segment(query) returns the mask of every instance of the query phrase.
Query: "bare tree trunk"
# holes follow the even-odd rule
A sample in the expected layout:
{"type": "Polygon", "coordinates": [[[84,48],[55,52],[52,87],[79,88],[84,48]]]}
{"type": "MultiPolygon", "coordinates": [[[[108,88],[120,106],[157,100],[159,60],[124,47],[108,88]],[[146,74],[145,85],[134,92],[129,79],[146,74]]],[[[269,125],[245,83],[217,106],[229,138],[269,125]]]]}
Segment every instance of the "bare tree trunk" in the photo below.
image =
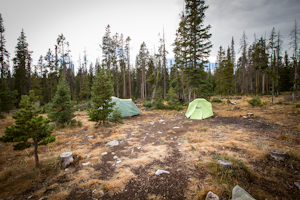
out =
{"type": "Polygon", "coordinates": [[[34,139],[34,150],[35,162],[35,166],[38,167],[39,160],[38,155],[38,151],[37,153],[38,147],[38,143],[37,139],[34,139]]]}
{"type": "Polygon", "coordinates": [[[263,73],[262,84],[262,95],[266,94],[265,93],[265,73],[263,73]]]}
{"type": "Polygon", "coordinates": [[[129,94],[129,98],[131,98],[131,76],[130,67],[130,63],[128,63],[128,78],[129,82],[128,80],[129,94]]]}
{"type": "Polygon", "coordinates": [[[259,71],[257,69],[256,74],[256,95],[258,95],[258,77],[259,73],[258,75],[259,71]]]}
{"type": "Polygon", "coordinates": [[[125,70],[125,64],[123,61],[122,65],[123,63],[123,98],[126,98],[126,85],[125,70]]]}

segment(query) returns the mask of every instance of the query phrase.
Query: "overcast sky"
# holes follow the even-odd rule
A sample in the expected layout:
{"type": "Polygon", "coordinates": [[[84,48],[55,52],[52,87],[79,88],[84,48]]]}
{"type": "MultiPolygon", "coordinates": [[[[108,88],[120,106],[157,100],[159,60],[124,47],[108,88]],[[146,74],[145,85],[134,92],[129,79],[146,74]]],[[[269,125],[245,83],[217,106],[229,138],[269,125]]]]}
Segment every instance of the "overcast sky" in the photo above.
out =
{"type": "MultiPolygon", "coordinates": [[[[179,15],[183,9],[183,0],[84,0],[54,0],[50,1],[38,0],[0,0],[0,12],[4,21],[6,45],[7,50],[10,52],[10,59],[14,58],[14,53],[18,38],[23,28],[29,45],[29,50],[32,51],[33,63],[35,65],[42,54],[44,57],[49,47],[54,52],[57,36],[63,33],[69,43],[73,62],[77,69],[79,54],[83,57],[84,48],[86,48],[88,61],[95,63],[97,57],[101,57],[102,52],[99,46],[102,41],[106,26],[110,24],[112,34],[119,33],[123,33],[124,37],[130,36],[131,40],[131,63],[134,63],[135,57],[142,43],[144,40],[151,54],[154,48],[157,48],[159,39],[158,34],[163,32],[164,28],[168,58],[173,58],[173,44],[180,19],[179,15]]],[[[244,30],[248,38],[248,43],[252,44],[255,32],[258,38],[266,34],[268,38],[273,26],[276,31],[280,31],[284,41],[283,51],[289,48],[289,34],[293,27],[296,19],[300,27],[300,0],[207,0],[205,1],[209,8],[206,12],[205,25],[210,24],[212,36],[211,40],[213,47],[209,61],[214,62],[220,45],[226,48],[230,45],[232,36],[234,37],[236,53],[238,53],[240,39],[244,30]]]]}

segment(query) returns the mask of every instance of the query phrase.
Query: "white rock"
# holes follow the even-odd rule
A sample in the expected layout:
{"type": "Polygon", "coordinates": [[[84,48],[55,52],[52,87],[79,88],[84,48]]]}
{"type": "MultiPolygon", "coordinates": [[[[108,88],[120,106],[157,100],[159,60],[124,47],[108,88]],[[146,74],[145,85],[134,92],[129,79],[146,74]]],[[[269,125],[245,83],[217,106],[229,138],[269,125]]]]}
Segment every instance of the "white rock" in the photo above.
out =
{"type": "Polygon", "coordinates": [[[60,155],[60,156],[62,160],[62,165],[65,167],[71,163],[72,161],[73,163],[73,153],[71,152],[65,152],[60,155]]]}
{"type": "Polygon", "coordinates": [[[93,193],[97,190],[95,189],[91,192],[93,193]]]}
{"type": "Polygon", "coordinates": [[[154,122],[150,122],[150,125],[154,125],[154,122]]]}
{"type": "Polygon", "coordinates": [[[91,157],[89,156],[88,154],[87,159],[91,157]]]}
{"type": "Polygon", "coordinates": [[[244,119],[247,119],[247,116],[243,116],[244,119]]]}
{"type": "Polygon", "coordinates": [[[105,191],[101,190],[99,192],[100,197],[104,196],[104,192],[105,191]]]}
{"type": "Polygon", "coordinates": [[[158,170],[155,172],[156,175],[160,175],[164,173],[169,174],[171,173],[168,171],[162,170],[158,170]]]}
{"type": "Polygon", "coordinates": [[[30,199],[34,196],[32,195],[30,196],[28,196],[27,199],[30,199]]]}
{"type": "Polygon", "coordinates": [[[205,200],[219,200],[219,199],[218,195],[214,194],[213,192],[209,191],[206,196],[205,200]]]}
{"type": "Polygon", "coordinates": [[[118,164],[122,162],[123,161],[119,160],[116,162],[118,164]]]}
{"type": "Polygon", "coordinates": [[[173,127],[173,129],[179,129],[181,127],[173,127]]]}
{"type": "Polygon", "coordinates": [[[182,150],[181,149],[177,150],[181,152],[182,150]]]}
{"type": "Polygon", "coordinates": [[[242,188],[240,186],[236,185],[232,190],[232,200],[256,200],[253,197],[242,188]]]}
{"type": "Polygon", "coordinates": [[[108,142],[107,145],[114,146],[115,146],[119,145],[119,141],[115,140],[108,142]]]}
{"type": "Polygon", "coordinates": [[[166,120],[161,119],[157,121],[161,122],[164,122],[166,120]]]}
{"type": "Polygon", "coordinates": [[[86,162],[88,163],[82,163],[83,166],[86,166],[90,164],[90,162],[86,162]]]}
{"type": "Polygon", "coordinates": [[[68,171],[70,169],[66,168],[65,171],[68,171]]]}
{"type": "Polygon", "coordinates": [[[107,155],[107,152],[104,152],[100,155],[107,155]]]}
{"type": "Polygon", "coordinates": [[[115,155],[115,153],[113,152],[110,153],[113,155],[115,155]]]}
{"type": "Polygon", "coordinates": [[[233,165],[233,163],[227,160],[218,160],[218,163],[221,165],[229,167],[233,165]]]}
{"type": "Polygon", "coordinates": [[[94,136],[95,135],[91,135],[87,136],[87,138],[93,138],[94,136]]]}
{"type": "Polygon", "coordinates": [[[158,131],[159,134],[162,134],[162,132],[158,131]]]}
{"type": "Polygon", "coordinates": [[[116,156],[114,156],[113,159],[120,159],[116,156]]]}
{"type": "Polygon", "coordinates": [[[251,113],[247,113],[247,116],[253,116],[255,114],[251,113]]]}
{"type": "Polygon", "coordinates": [[[141,147],[137,147],[137,149],[141,149],[141,147]]]}

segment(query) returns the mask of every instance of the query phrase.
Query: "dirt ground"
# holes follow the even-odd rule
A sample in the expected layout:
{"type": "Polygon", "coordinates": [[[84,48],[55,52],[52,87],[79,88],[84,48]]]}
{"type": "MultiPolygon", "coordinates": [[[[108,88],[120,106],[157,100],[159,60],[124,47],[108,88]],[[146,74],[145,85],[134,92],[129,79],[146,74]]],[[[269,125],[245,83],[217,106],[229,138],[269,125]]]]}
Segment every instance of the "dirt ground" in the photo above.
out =
{"type": "MultiPolygon", "coordinates": [[[[231,199],[231,189],[238,184],[256,199],[299,199],[300,189],[293,183],[300,182],[300,113],[282,96],[275,101],[283,100],[284,104],[271,104],[269,96],[261,100],[268,102],[268,106],[258,107],[252,107],[247,102],[250,97],[234,100],[238,105],[228,105],[224,103],[213,103],[214,118],[210,118],[203,120],[190,120],[185,117],[186,106],[182,111],[157,110],[147,111],[140,105],[141,115],[130,118],[124,119],[122,124],[106,127],[95,128],[94,122],[90,122],[86,111],[78,111],[75,119],[83,121],[83,127],[67,128],[55,130],[56,142],[39,148],[40,168],[34,169],[33,148],[21,151],[13,151],[11,144],[0,143],[0,199],[88,199],[204,199],[209,190],[219,195],[220,199],[231,199]],[[71,151],[74,155],[75,161],[65,169],[60,166],[59,154],[71,151]],[[269,155],[273,151],[285,151],[286,155],[284,161],[277,161],[269,155]],[[230,160],[233,164],[232,168],[224,168],[217,163],[223,159],[230,160]],[[116,146],[110,146],[106,144],[116,139],[120,144],[116,146]],[[159,169],[170,172],[159,175],[154,174],[159,169]],[[247,113],[255,114],[246,118],[247,113]]],[[[14,123],[10,116],[0,122],[0,135],[4,135],[4,127],[14,123]]]]}

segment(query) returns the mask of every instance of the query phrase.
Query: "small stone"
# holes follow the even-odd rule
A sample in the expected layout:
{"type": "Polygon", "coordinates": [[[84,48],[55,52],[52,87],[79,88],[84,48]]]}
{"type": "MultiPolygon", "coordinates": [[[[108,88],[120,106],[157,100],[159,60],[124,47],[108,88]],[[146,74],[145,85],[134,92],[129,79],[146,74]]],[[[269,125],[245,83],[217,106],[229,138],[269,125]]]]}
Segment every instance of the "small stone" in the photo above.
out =
{"type": "Polygon", "coordinates": [[[159,134],[162,134],[162,132],[158,131],[159,134]]]}
{"type": "Polygon", "coordinates": [[[27,199],[30,199],[34,196],[32,195],[30,196],[28,196],[27,199]]]}
{"type": "Polygon", "coordinates": [[[99,192],[100,197],[104,196],[104,192],[105,191],[101,190],[99,192]]]}
{"type": "Polygon", "coordinates": [[[90,164],[90,162],[86,162],[88,163],[82,163],[83,166],[86,166],[90,164]]]}
{"type": "Polygon", "coordinates": [[[115,140],[108,142],[107,145],[114,146],[115,146],[119,145],[119,141],[118,140],[115,140]]]}
{"type": "Polygon", "coordinates": [[[65,171],[68,171],[70,169],[66,168],[65,171]]]}
{"type": "Polygon", "coordinates": [[[114,156],[113,159],[120,159],[116,156],[114,156]]]}
{"type": "Polygon", "coordinates": [[[286,153],[286,152],[278,150],[275,150],[269,153],[271,157],[278,161],[283,161],[285,159],[286,153]]]}
{"type": "Polygon", "coordinates": [[[119,160],[116,162],[118,164],[122,162],[123,161],[119,160]]]}
{"type": "Polygon", "coordinates": [[[231,167],[233,164],[233,163],[227,160],[218,160],[218,162],[219,164],[227,167],[231,167]]]}
{"type": "Polygon", "coordinates": [[[232,200],[255,200],[251,195],[238,185],[236,185],[232,190],[232,200]]]}
{"type": "Polygon", "coordinates": [[[157,121],[161,122],[164,122],[166,120],[161,119],[157,121]]]}
{"type": "Polygon", "coordinates": [[[168,171],[162,170],[158,170],[155,172],[156,175],[160,175],[164,173],[169,174],[171,173],[168,171]]]}
{"type": "Polygon", "coordinates": [[[91,192],[93,193],[97,190],[95,189],[91,192]]]}
{"type": "Polygon", "coordinates": [[[173,129],[179,129],[181,127],[173,127],[173,129]]]}
{"type": "Polygon", "coordinates": [[[247,116],[243,116],[244,119],[247,119],[247,116]]]}
{"type": "Polygon", "coordinates": [[[88,138],[94,138],[94,135],[90,135],[88,136],[86,137],[88,138]]]}
{"type": "Polygon", "coordinates": [[[154,125],[154,122],[150,122],[150,125],[154,125]]]}
{"type": "Polygon", "coordinates": [[[100,155],[107,155],[107,152],[104,152],[100,155]]]}
{"type": "Polygon", "coordinates": [[[247,116],[254,116],[254,114],[252,113],[247,113],[247,116]]]}
{"type": "Polygon", "coordinates": [[[88,154],[87,159],[91,157],[89,156],[88,154]]]}
{"type": "Polygon", "coordinates": [[[219,200],[219,199],[218,195],[214,194],[213,192],[209,191],[206,196],[205,200],[219,200]]]}

